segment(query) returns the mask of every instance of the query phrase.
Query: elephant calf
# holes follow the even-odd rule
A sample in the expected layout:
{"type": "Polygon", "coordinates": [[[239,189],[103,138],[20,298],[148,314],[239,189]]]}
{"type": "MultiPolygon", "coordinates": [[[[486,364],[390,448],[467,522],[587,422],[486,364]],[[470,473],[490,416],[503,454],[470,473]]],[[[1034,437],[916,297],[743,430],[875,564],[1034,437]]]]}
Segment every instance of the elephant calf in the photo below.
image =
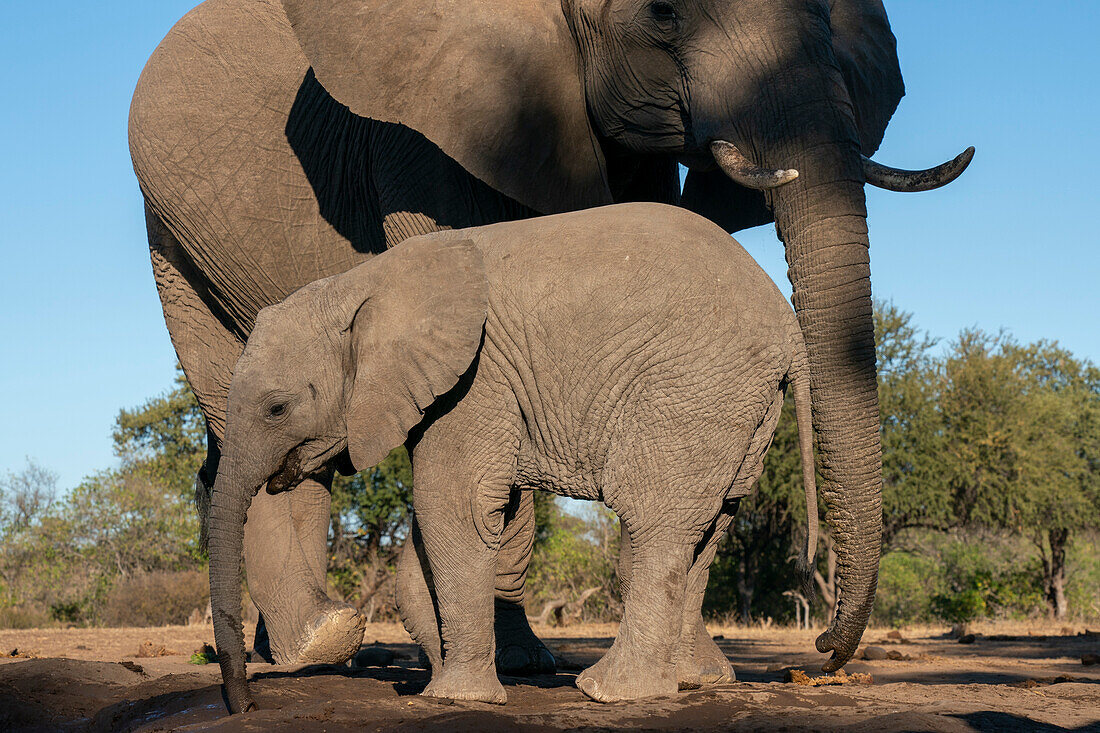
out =
{"type": "Polygon", "coordinates": [[[631,542],[630,578],[620,633],[606,656],[579,676],[576,683],[590,698],[609,701],[672,693],[692,680],[698,616],[710,562],[739,502],[759,476],[788,384],[794,387],[813,549],[816,525],[806,360],[801,333],[789,304],[754,260],[717,226],[682,209],[654,204],[632,204],[416,237],[340,275],[310,284],[261,313],[231,382],[224,458],[215,483],[210,523],[211,585],[219,657],[232,710],[248,710],[253,704],[246,684],[239,595],[243,526],[250,500],[261,487],[280,492],[322,468],[346,448],[355,468],[371,467],[402,442],[410,447],[415,477],[414,508],[437,604],[433,606],[420,562],[406,562],[401,611],[432,662],[431,696],[502,703],[506,696],[493,668],[494,561],[509,503],[519,490],[545,489],[569,497],[602,501],[619,515],[631,542]]]}

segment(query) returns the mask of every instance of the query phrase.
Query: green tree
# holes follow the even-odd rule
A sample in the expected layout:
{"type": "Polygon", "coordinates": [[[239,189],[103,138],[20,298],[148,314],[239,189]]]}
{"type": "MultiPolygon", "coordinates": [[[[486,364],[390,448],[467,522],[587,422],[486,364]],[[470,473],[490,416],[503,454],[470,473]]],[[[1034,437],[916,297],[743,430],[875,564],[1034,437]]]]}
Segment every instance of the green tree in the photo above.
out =
{"type": "Polygon", "coordinates": [[[393,617],[396,613],[394,602],[394,581],[398,556],[409,531],[412,508],[412,471],[407,451],[402,447],[393,450],[377,467],[346,477],[337,475],[333,480],[332,493],[329,564],[328,573],[331,585],[345,600],[357,606],[371,620],[378,616],[393,617]]]}
{"type": "Polygon", "coordinates": [[[902,532],[915,528],[946,529],[954,524],[955,518],[951,495],[936,465],[944,449],[945,435],[937,402],[938,366],[931,352],[937,341],[915,327],[912,314],[902,311],[892,304],[879,302],[875,308],[876,343],[877,347],[880,414],[882,425],[883,497],[883,545],[886,552],[893,548],[902,532]]]}
{"type": "Polygon", "coordinates": [[[112,432],[112,438],[124,472],[139,473],[189,502],[192,498],[196,475],[206,455],[206,425],[196,398],[177,363],[174,387],[165,394],[149,400],[140,407],[120,410],[112,432]]]}
{"type": "Polygon", "coordinates": [[[944,361],[940,401],[945,433],[945,447],[940,465],[951,492],[958,524],[1010,531],[1033,541],[1041,558],[1045,593],[1053,616],[1063,618],[1069,610],[1065,592],[1067,551],[1074,535],[1100,526],[1100,373],[1092,364],[1078,360],[1055,344],[1043,342],[1022,346],[1005,334],[992,335],[976,330],[964,331],[944,361]]]}
{"type": "Polygon", "coordinates": [[[607,620],[619,617],[622,607],[616,575],[620,534],[618,521],[612,512],[597,502],[575,503],[569,511],[563,510],[562,505],[552,493],[535,491],[536,537],[528,571],[528,612],[533,615],[543,610],[545,622],[559,614],[563,621],[580,620],[607,620]]]}

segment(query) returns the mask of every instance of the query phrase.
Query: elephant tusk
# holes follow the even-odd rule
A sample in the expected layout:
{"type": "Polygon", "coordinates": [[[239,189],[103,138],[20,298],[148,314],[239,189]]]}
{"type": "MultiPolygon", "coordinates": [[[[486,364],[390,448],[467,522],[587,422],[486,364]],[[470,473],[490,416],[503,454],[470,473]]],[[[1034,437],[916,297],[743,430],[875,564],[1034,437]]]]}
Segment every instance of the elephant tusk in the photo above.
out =
{"type": "Polygon", "coordinates": [[[920,192],[940,188],[954,181],[967,169],[975,154],[975,148],[971,146],[954,159],[931,169],[914,171],[903,170],[889,167],[862,156],[866,182],[876,187],[897,192],[920,192]]]}
{"type": "Polygon", "coordinates": [[[726,175],[735,182],[752,189],[765,190],[776,188],[795,180],[799,174],[797,170],[790,169],[770,170],[756,165],[750,161],[731,143],[721,140],[716,140],[710,144],[710,150],[715,160],[726,175]]]}

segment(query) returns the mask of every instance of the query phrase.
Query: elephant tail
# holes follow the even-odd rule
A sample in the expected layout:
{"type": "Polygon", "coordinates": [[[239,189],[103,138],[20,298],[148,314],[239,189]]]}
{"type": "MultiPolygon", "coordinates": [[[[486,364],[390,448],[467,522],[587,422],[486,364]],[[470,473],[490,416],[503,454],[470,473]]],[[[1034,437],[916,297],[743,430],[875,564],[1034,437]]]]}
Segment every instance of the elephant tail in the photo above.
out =
{"type": "Polygon", "coordinates": [[[793,391],[798,438],[807,513],[807,542],[804,554],[799,558],[798,565],[802,577],[803,595],[808,599],[813,597],[813,580],[819,523],[815,464],[813,448],[813,431],[808,357],[801,333],[796,327],[791,335],[795,349],[795,355],[787,375],[787,381],[793,391]]]}

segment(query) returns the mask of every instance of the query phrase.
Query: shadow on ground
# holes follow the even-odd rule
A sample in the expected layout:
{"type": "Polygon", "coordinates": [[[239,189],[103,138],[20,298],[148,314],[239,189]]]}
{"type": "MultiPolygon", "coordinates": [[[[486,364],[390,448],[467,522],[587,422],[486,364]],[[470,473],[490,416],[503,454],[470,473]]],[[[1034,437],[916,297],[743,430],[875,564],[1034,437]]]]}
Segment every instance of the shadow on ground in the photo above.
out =
{"type": "MultiPolygon", "coordinates": [[[[507,706],[456,703],[419,697],[429,673],[417,667],[412,644],[378,644],[395,653],[394,665],[362,669],[331,666],[281,667],[255,663],[248,668],[259,710],[244,716],[226,716],[217,665],[193,666],[174,659],[102,661],[44,658],[0,663],[0,731],[316,730],[445,731],[656,730],[986,731],[1100,731],[1100,667],[1082,667],[1079,657],[1097,646],[1097,639],[1071,636],[977,640],[971,646],[932,636],[902,640],[880,640],[911,659],[852,662],[847,670],[871,673],[875,684],[810,687],[784,682],[787,668],[797,667],[815,674],[821,659],[810,647],[811,633],[779,630],[717,640],[738,669],[738,682],[630,704],[597,705],[573,686],[576,672],[597,660],[611,644],[611,637],[548,638],[563,663],[560,674],[530,678],[502,677],[509,697],[507,706]]],[[[873,643],[880,637],[871,631],[867,639],[873,643]]]]}

